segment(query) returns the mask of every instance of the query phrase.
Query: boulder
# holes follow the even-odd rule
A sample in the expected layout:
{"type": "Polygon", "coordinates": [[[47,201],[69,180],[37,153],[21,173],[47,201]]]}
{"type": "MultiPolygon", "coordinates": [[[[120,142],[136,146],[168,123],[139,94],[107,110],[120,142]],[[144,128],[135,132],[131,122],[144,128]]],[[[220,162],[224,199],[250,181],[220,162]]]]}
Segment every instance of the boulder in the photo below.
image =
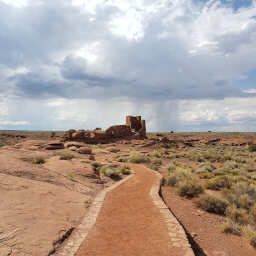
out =
{"type": "Polygon", "coordinates": [[[78,131],[74,131],[71,136],[72,139],[76,140],[77,139],[82,140],[80,139],[84,139],[85,135],[85,131],[80,130],[78,131]]]}
{"type": "Polygon", "coordinates": [[[107,150],[113,153],[116,153],[120,151],[120,149],[116,147],[110,147],[106,148],[107,150]]]}
{"type": "Polygon", "coordinates": [[[73,141],[65,143],[65,147],[68,148],[72,147],[76,147],[80,148],[80,147],[84,146],[84,144],[79,142],[73,141]]]}
{"type": "Polygon", "coordinates": [[[61,142],[51,142],[47,144],[45,148],[48,150],[50,150],[63,149],[64,148],[64,144],[61,142]]]}
{"type": "Polygon", "coordinates": [[[85,146],[81,147],[77,150],[78,153],[83,154],[87,154],[91,155],[92,153],[92,149],[88,147],[83,147],[85,146]]]}

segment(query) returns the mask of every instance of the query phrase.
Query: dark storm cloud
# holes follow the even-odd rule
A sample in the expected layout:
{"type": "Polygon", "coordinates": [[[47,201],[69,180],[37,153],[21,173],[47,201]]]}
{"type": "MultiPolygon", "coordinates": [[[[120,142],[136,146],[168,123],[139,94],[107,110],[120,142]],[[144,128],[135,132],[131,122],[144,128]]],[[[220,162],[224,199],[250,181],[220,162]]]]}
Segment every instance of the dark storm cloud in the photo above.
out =
{"type": "Polygon", "coordinates": [[[76,80],[85,81],[87,86],[91,86],[108,87],[112,85],[115,85],[119,82],[114,79],[114,78],[98,76],[94,74],[90,74],[87,70],[87,63],[86,59],[79,57],[75,58],[71,56],[67,56],[60,67],[61,75],[67,80],[76,80]]]}

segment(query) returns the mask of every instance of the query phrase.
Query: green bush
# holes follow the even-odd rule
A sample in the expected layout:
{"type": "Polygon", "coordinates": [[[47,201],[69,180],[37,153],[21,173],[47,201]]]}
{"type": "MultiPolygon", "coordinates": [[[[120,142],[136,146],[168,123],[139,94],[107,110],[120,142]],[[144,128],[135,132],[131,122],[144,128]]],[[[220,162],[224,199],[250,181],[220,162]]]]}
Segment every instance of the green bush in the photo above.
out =
{"type": "Polygon", "coordinates": [[[252,174],[250,178],[253,180],[256,180],[256,173],[252,174]]]}
{"type": "Polygon", "coordinates": [[[256,226],[256,203],[254,203],[254,204],[251,208],[249,214],[249,219],[250,223],[251,223],[256,226]]]}
{"type": "Polygon", "coordinates": [[[242,225],[248,224],[248,215],[246,210],[241,208],[237,208],[234,204],[228,207],[227,208],[225,214],[226,212],[226,216],[235,222],[238,223],[242,225]]]}
{"type": "Polygon", "coordinates": [[[253,144],[249,145],[249,151],[252,152],[256,152],[256,144],[253,144]]]}
{"type": "Polygon", "coordinates": [[[36,164],[44,164],[46,161],[44,157],[40,156],[35,156],[33,159],[33,163],[36,164]]]}
{"type": "Polygon", "coordinates": [[[118,169],[116,169],[110,166],[106,165],[106,166],[101,167],[99,171],[101,173],[102,173],[107,176],[113,179],[117,179],[121,178],[122,174],[120,170],[118,169]]]}
{"type": "Polygon", "coordinates": [[[161,154],[157,151],[154,151],[149,153],[149,157],[156,158],[161,158],[161,154]]]}
{"type": "Polygon", "coordinates": [[[201,173],[198,175],[200,179],[208,179],[212,178],[212,175],[209,173],[203,173],[205,172],[201,173]]]}
{"type": "Polygon", "coordinates": [[[253,227],[249,225],[245,226],[243,226],[242,229],[243,236],[247,239],[252,246],[256,247],[256,231],[255,227],[253,227]]]}
{"type": "Polygon", "coordinates": [[[118,162],[129,162],[129,157],[126,157],[122,156],[118,158],[118,162]]]}
{"type": "Polygon", "coordinates": [[[122,165],[120,169],[119,167],[119,169],[123,175],[129,175],[131,173],[131,169],[130,166],[124,165],[123,166],[122,165]]]}
{"type": "Polygon", "coordinates": [[[99,168],[101,165],[101,164],[97,162],[93,162],[91,165],[95,168],[99,168]]]}
{"type": "Polygon", "coordinates": [[[166,166],[166,167],[168,171],[175,171],[176,169],[176,165],[174,165],[173,163],[166,166]]]}
{"type": "Polygon", "coordinates": [[[240,235],[242,234],[242,230],[240,225],[237,223],[229,219],[226,222],[222,223],[221,228],[222,228],[222,232],[232,234],[241,236],[240,235]]]}
{"type": "Polygon", "coordinates": [[[153,169],[154,170],[158,171],[159,168],[162,163],[162,160],[158,158],[154,157],[152,158],[150,158],[149,164],[149,168],[153,169]]]}
{"type": "Polygon", "coordinates": [[[221,188],[230,188],[232,184],[232,178],[226,175],[222,175],[224,176],[217,176],[211,179],[206,181],[204,185],[206,186],[204,187],[210,189],[215,190],[219,190],[221,188]]]}
{"type": "Polygon", "coordinates": [[[133,163],[148,163],[150,161],[149,157],[147,157],[138,152],[134,151],[133,153],[132,151],[129,157],[129,161],[133,163]]]}
{"type": "Polygon", "coordinates": [[[226,210],[228,206],[228,202],[224,199],[220,197],[210,195],[204,194],[206,195],[201,195],[199,199],[196,200],[196,202],[197,206],[208,212],[220,214],[224,215],[226,210]]]}
{"type": "Polygon", "coordinates": [[[197,197],[204,192],[204,191],[203,187],[194,179],[188,178],[181,181],[177,184],[178,194],[181,196],[191,198],[197,197]]]}
{"type": "Polygon", "coordinates": [[[232,156],[230,155],[224,154],[226,155],[222,155],[220,159],[220,162],[225,162],[231,160],[232,160],[232,156]]]}
{"type": "Polygon", "coordinates": [[[213,165],[211,164],[213,163],[207,162],[199,164],[199,166],[203,172],[211,172],[215,169],[213,165]]]}
{"type": "Polygon", "coordinates": [[[75,175],[74,173],[68,173],[67,175],[72,181],[74,179],[75,175]]]}
{"type": "Polygon", "coordinates": [[[234,184],[231,189],[225,190],[224,191],[224,195],[226,198],[230,203],[230,204],[234,204],[239,208],[245,208],[245,205],[248,210],[256,201],[256,186],[247,182],[239,182],[235,184],[234,184]]]}
{"type": "Polygon", "coordinates": [[[238,163],[235,161],[227,161],[223,163],[220,169],[224,171],[230,171],[236,168],[238,168],[238,163]]]}
{"type": "Polygon", "coordinates": [[[72,155],[74,154],[60,152],[56,152],[57,155],[61,156],[61,159],[64,160],[70,160],[74,158],[76,158],[76,156],[72,155]]]}
{"type": "Polygon", "coordinates": [[[165,186],[167,183],[166,179],[163,177],[162,177],[160,181],[160,186],[165,186]]]}
{"type": "Polygon", "coordinates": [[[177,167],[175,171],[169,173],[167,180],[167,184],[171,186],[173,186],[179,182],[183,180],[189,176],[189,172],[185,169],[178,167],[177,167]]]}

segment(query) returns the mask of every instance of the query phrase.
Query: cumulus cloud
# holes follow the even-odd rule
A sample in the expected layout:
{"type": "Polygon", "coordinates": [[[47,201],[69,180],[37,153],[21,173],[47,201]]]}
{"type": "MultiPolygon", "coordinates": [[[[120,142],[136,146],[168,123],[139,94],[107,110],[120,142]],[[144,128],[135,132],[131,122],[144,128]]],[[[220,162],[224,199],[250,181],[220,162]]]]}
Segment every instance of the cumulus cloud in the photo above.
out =
{"type": "MultiPolygon", "coordinates": [[[[12,104],[10,115],[15,118],[15,107],[26,102],[26,106],[34,106],[44,114],[49,126],[59,128],[64,127],[67,120],[73,120],[75,126],[83,125],[90,126],[98,124],[99,119],[90,117],[92,113],[103,121],[112,116],[120,117],[116,121],[122,122],[123,117],[116,112],[126,114],[140,112],[148,117],[150,130],[176,129],[181,128],[190,123],[202,128],[201,124],[219,124],[236,123],[244,118],[253,121],[252,117],[243,112],[230,119],[224,119],[217,110],[218,103],[234,97],[242,100],[253,97],[255,88],[240,88],[233,84],[234,79],[243,79],[246,85],[245,73],[256,69],[255,57],[256,53],[255,41],[256,37],[256,2],[234,9],[232,5],[218,1],[210,1],[204,2],[188,0],[152,0],[148,1],[142,0],[129,1],[119,0],[98,1],[82,0],[25,1],[17,0],[0,0],[0,48],[0,92],[3,101],[7,96],[12,104]],[[182,102],[186,102],[189,106],[196,101],[199,109],[205,100],[213,102],[212,107],[206,111],[192,108],[186,111],[182,102]],[[108,118],[106,112],[111,113],[108,118]],[[36,103],[33,98],[39,99],[36,103]]],[[[31,127],[37,118],[32,108],[27,107],[23,120],[29,120],[31,127]]],[[[6,113],[0,108],[0,113],[6,113]]]]}

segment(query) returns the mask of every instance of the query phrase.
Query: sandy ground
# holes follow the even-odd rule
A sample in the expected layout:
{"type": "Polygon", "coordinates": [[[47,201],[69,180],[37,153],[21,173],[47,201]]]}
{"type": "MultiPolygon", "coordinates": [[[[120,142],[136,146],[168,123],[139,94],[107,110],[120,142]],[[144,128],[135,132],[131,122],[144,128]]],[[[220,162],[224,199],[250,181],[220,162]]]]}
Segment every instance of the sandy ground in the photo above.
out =
{"type": "Polygon", "coordinates": [[[89,163],[88,156],[81,155],[77,158],[70,160],[60,160],[60,156],[55,156],[53,151],[48,151],[39,149],[38,144],[46,142],[31,140],[15,146],[5,146],[0,149],[0,255],[46,255],[56,247],[62,238],[81,222],[87,208],[95,196],[107,183],[103,183],[97,175],[95,175],[89,163]],[[47,161],[45,164],[33,164],[32,161],[35,155],[44,156],[47,161]],[[73,180],[68,177],[71,172],[74,176],[73,180]]]}

